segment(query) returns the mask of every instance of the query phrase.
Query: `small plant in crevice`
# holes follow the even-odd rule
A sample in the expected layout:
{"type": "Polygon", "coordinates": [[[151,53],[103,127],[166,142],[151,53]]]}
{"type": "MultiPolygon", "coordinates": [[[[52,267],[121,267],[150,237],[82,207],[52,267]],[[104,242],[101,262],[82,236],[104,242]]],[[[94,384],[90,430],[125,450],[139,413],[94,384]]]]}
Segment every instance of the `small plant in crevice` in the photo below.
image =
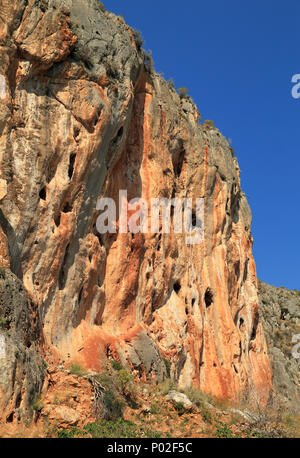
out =
{"type": "Polygon", "coordinates": [[[167,358],[163,358],[163,361],[165,365],[167,374],[167,377],[170,378],[171,370],[171,363],[167,358]]]}
{"type": "Polygon", "coordinates": [[[39,413],[43,408],[44,406],[42,401],[40,397],[41,396],[37,396],[34,400],[32,404],[32,408],[35,412],[39,413]]]}
{"type": "Polygon", "coordinates": [[[124,369],[121,369],[118,376],[119,380],[122,390],[124,390],[126,386],[131,386],[129,385],[133,383],[133,377],[131,373],[124,369]]]}
{"type": "Polygon", "coordinates": [[[172,78],[170,78],[167,82],[167,83],[170,88],[171,89],[175,91],[176,91],[175,83],[174,82],[172,78]]]}
{"type": "Polygon", "coordinates": [[[6,277],[6,269],[4,267],[0,267],[0,277],[1,279],[5,279],[6,277]]]}
{"type": "Polygon", "coordinates": [[[213,120],[205,120],[203,125],[205,128],[209,128],[210,129],[215,128],[215,125],[213,120]]]}
{"type": "Polygon", "coordinates": [[[132,31],[136,46],[139,52],[141,50],[143,45],[144,41],[142,37],[140,32],[134,29],[132,29],[132,31]]]}
{"type": "Polygon", "coordinates": [[[147,54],[145,51],[144,56],[144,64],[146,69],[150,74],[153,73],[154,69],[154,62],[152,56],[152,52],[150,49],[147,54]]]}

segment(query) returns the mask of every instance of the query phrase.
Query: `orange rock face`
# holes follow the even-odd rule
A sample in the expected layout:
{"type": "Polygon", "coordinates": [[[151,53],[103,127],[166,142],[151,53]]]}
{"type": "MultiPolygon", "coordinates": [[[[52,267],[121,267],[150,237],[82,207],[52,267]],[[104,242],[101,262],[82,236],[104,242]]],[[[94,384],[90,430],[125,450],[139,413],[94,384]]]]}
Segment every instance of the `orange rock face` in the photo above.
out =
{"type": "Polygon", "coordinates": [[[267,401],[271,385],[271,375],[263,331],[259,320],[256,271],[252,254],[251,213],[240,185],[238,164],[225,138],[215,127],[199,125],[199,113],[190,98],[182,98],[144,62],[144,53],[135,42],[132,30],[119,18],[103,12],[96,1],[69,1],[53,1],[44,11],[29,0],[27,7],[22,1],[5,13],[10,17],[0,35],[0,59],[3,79],[5,83],[0,100],[0,134],[1,180],[6,180],[5,192],[1,202],[1,256],[5,253],[15,274],[19,276],[33,301],[39,305],[46,344],[62,361],[76,361],[93,370],[100,371],[107,357],[112,355],[141,378],[162,380],[166,375],[165,358],[171,362],[171,376],[183,386],[194,385],[220,398],[235,399],[249,392],[262,401],[267,401]],[[127,190],[129,200],[141,196],[150,205],[151,198],[204,198],[204,240],[201,244],[187,245],[185,234],[141,233],[99,234],[96,227],[98,198],[111,197],[119,208],[119,190],[127,190]]]}

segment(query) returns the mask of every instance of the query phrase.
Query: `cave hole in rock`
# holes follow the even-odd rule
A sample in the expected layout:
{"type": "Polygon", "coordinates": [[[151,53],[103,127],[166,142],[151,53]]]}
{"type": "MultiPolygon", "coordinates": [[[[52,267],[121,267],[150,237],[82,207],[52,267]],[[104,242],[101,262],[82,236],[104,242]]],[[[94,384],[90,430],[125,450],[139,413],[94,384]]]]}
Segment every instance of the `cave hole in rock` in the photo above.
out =
{"type": "Polygon", "coordinates": [[[83,291],[84,288],[82,287],[80,290],[78,297],[78,303],[80,306],[81,303],[83,291]]]}
{"type": "Polygon", "coordinates": [[[205,304],[207,308],[211,306],[213,303],[213,301],[214,299],[212,290],[209,288],[207,288],[205,293],[204,298],[205,304]]]}
{"type": "Polygon", "coordinates": [[[194,298],[193,298],[191,303],[193,307],[195,304],[196,299],[194,298]]]}
{"type": "Polygon", "coordinates": [[[257,330],[259,319],[259,314],[260,313],[256,312],[254,317],[254,321],[251,334],[250,341],[251,341],[255,340],[257,332],[257,330]]]}
{"type": "Polygon", "coordinates": [[[99,243],[101,247],[105,245],[104,244],[101,234],[97,233],[98,234],[95,234],[98,239],[99,243]]]}
{"type": "Polygon", "coordinates": [[[77,127],[74,127],[73,137],[76,139],[79,135],[80,133],[80,127],[76,126],[77,127]]]}
{"type": "Polygon", "coordinates": [[[68,171],[68,175],[70,179],[72,178],[74,171],[74,166],[76,158],[76,154],[74,152],[72,155],[71,153],[70,159],[68,171]]]}
{"type": "Polygon", "coordinates": [[[124,132],[123,126],[118,130],[117,137],[119,138],[123,136],[123,130],[124,132]]]}
{"type": "Polygon", "coordinates": [[[67,202],[64,205],[64,206],[62,210],[63,213],[68,213],[72,212],[73,209],[71,205],[67,202]]]}
{"type": "Polygon", "coordinates": [[[60,212],[54,217],[54,221],[57,228],[58,227],[60,226],[61,218],[61,214],[60,212]]]}
{"type": "Polygon", "coordinates": [[[193,227],[196,227],[197,222],[197,218],[195,210],[192,210],[192,223],[193,227]]]}
{"type": "Polygon", "coordinates": [[[241,328],[242,327],[244,323],[244,319],[241,317],[239,321],[239,328],[241,328]]]}
{"type": "Polygon", "coordinates": [[[181,286],[179,281],[178,281],[174,283],[173,288],[176,294],[178,294],[181,289],[181,286]]]}
{"type": "Polygon", "coordinates": [[[183,165],[185,158],[185,151],[183,147],[181,147],[174,155],[172,160],[173,164],[173,166],[174,174],[176,178],[180,177],[182,171],[183,165]]]}
{"type": "Polygon", "coordinates": [[[9,416],[6,418],[6,422],[8,423],[12,423],[14,418],[14,412],[11,412],[9,416]]]}
{"type": "Polygon", "coordinates": [[[96,223],[94,223],[93,226],[93,233],[97,238],[101,247],[105,245],[104,244],[102,236],[98,231],[96,227],[96,223]]]}
{"type": "Polygon", "coordinates": [[[58,282],[59,288],[60,291],[64,289],[65,288],[66,280],[67,280],[66,275],[65,268],[67,260],[69,253],[70,244],[69,243],[66,247],[65,253],[63,261],[59,274],[58,282]]]}
{"type": "Polygon", "coordinates": [[[16,409],[20,407],[22,399],[22,396],[21,392],[19,392],[16,398],[15,405],[15,407],[16,409]]]}
{"type": "Polygon", "coordinates": [[[43,187],[40,192],[39,195],[40,199],[44,200],[45,202],[46,198],[46,189],[47,188],[43,187]]]}
{"type": "Polygon", "coordinates": [[[288,314],[288,310],[287,309],[283,309],[282,311],[281,309],[281,313],[280,320],[285,321],[286,321],[286,315],[288,314]]]}

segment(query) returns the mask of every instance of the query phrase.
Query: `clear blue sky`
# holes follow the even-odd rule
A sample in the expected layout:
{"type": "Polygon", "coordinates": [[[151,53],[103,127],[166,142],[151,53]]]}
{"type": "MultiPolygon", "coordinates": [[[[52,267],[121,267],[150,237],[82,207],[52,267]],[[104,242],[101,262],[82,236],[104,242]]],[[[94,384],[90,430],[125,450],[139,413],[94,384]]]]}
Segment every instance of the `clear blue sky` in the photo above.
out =
{"type": "Polygon", "coordinates": [[[145,2],[138,0],[108,0],[103,2],[108,10],[123,15],[128,24],[141,31],[145,41],[144,48],[152,50],[156,70],[163,73],[167,79],[172,77],[177,87],[187,86],[204,119],[213,119],[216,125],[225,136],[230,138],[237,155],[242,173],[242,186],[248,198],[253,215],[254,252],[259,278],[271,284],[300,290],[300,99],[293,99],[291,95],[292,84],[291,79],[294,74],[300,73],[300,0],[191,0],[185,1],[169,0],[145,2]]]}

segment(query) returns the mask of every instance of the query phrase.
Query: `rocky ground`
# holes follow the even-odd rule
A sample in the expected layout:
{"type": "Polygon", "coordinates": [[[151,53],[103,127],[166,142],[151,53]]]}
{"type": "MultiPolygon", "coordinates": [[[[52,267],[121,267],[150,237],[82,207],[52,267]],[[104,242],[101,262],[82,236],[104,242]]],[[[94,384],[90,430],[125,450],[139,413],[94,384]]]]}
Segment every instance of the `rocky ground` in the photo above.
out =
{"type": "Polygon", "coordinates": [[[111,360],[111,366],[108,365],[106,372],[99,374],[88,372],[78,365],[73,365],[68,369],[53,366],[47,368],[47,380],[43,395],[33,403],[34,418],[31,424],[24,422],[0,425],[0,437],[63,438],[130,438],[134,437],[149,438],[205,438],[209,437],[222,438],[263,438],[300,437],[300,417],[276,410],[273,406],[263,410],[258,405],[250,404],[245,400],[239,405],[213,398],[196,389],[179,389],[177,385],[169,379],[161,383],[134,383],[131,374],[122,368],[118,361],[111,360]]]}

